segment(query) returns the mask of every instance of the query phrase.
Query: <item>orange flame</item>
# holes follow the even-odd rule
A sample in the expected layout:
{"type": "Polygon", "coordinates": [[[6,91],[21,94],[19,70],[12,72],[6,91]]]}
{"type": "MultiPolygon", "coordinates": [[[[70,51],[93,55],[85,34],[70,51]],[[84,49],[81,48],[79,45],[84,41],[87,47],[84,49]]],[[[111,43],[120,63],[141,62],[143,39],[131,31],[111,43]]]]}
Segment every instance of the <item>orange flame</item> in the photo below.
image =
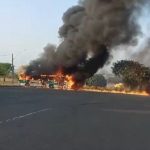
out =
{"type": "Polygon", "coordinates": [[[62,90],[63,88],[69,90],[73,89],[73,87],[75,83],[74,78],[73,80],[73,76],[69,75],[64,75],[64,74],[61,70],[61,69],[58,71],[53,75],[52,75],[54,80],[55,80],[60,86],[62,90]]]}
{"type": "Polygon", "coordinates": [[[69,75],[67,75],[66,74],[65,79],[67,82],[68,89],[73,89],[73,87],[75,83],[74,78],[73,80],[73,76],[69,75]]]}
{"type": "Polygon", "coordinates": [[[85,87],[81,90],[86,91],[96,92],[105,93],[120,94],[132,95],[136,95],[139,96],[137,95],[142,96],[150,96],[146,91],[130,91],[122,90],[124,91],[119,91],[112,89],[106,89],[108,88],[104,89],[98,89],[89,87],[85,87]]]}
{"type": "Polygon", "coordinates": [[[30,80],[31,78],[31,77],[26,75],[26,74],[23,73],[19,75],[19,80],[30,80]]]}
{"type": "Polygon", "coordinates": [[[64,88],[70,90],[73,89],[73,87],[75,83],[73,77],[74,76],[68,75],[64,75],[64,74],[61,70],[61,69],[57,72],[56,73],[54,78],[57,82],[66,84],[66,88],[64,88]]]}

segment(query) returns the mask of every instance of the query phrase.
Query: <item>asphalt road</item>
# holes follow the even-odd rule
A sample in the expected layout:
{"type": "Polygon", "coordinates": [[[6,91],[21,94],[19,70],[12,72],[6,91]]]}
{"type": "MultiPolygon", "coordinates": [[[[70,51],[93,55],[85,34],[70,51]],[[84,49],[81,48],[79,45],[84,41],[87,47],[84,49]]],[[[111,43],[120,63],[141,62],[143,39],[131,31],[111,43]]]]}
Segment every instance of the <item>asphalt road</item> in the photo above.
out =
{"type": "Polygon", "coordinates": [[[95,93],[85,92],[61,91],[57,91],[45,89],[23,88],[0,88],[0,150],[150,150],[150,97],[138,96],[95,93]]]}

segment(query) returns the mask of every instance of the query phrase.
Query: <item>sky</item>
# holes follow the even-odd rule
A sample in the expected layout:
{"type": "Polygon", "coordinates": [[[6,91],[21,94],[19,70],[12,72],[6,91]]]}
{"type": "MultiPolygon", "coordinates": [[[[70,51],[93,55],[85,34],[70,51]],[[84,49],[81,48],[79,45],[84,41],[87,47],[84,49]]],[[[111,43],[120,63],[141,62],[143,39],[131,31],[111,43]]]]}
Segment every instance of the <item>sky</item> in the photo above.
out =
{"type": "Polygon", "coordinates": [[[78,0],[0,0],[0,62],[11,62],[11,58],[12,52],[14,55],[14,62],[16,69],[21,65],[26,65],[32,60],[38,57],[42,52],[44,47],[49,43],[55,44],[59,44],[60,39],[58,33],[59,28],[62,24],[62,16],[65,11],[70,7],[77,4],[78,0]]]}

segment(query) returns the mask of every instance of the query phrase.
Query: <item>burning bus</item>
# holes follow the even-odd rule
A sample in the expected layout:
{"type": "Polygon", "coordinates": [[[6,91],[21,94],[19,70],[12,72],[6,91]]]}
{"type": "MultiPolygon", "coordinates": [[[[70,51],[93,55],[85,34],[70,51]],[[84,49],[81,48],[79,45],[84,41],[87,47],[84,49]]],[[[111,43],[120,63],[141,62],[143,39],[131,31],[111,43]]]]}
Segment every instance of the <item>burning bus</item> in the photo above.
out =
{"type": "Polygon", "coordinates": [[[21,86],[25,86],[38,87],[50,88],[55,89],[72,89],[72,87],[74,84],[73,78],[71,76],[67,75],[66,76],[59,72],[60,73],[57,73],[53,75],[44,75],[32,76],[32,77],[25,74],[20,74],[19,77],[19,81],[21,86]]]}

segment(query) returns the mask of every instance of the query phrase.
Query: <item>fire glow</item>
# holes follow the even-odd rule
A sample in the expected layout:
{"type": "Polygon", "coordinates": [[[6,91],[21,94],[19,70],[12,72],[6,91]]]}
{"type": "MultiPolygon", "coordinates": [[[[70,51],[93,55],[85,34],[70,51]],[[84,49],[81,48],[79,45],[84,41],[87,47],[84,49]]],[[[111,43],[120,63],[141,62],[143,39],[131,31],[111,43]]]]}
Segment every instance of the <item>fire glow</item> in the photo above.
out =
{"type": "Polygon", "coordinates": [[[65,89],[70,89],[68,90],[73,89],[74,89],[75,85],[75,83],[74,79],[72,75],[64,75],[64,73],[60,70],[55,74],[53,79],[59,83],[61,83],[62,86],[66,85],[65,89]]]}
{"type": "Polygon", "coordinates": [[[86,87],[81,90],[85,91],[94,92],[106,93],[119,94],[130,95],[145,96],[150,96],[146,91],[125,91],[127,90],[119,91],[111,89],[98,89],[94,88],[96,89],[92,88],[88,87],[89,88],[86,87]]]}
{"type": "Polygon", "coordinates": [[[31,78],[31,77],[26,75],[25,73],[21,73],[19,76],[19,80],[30,80],[31,78]]]}
{"type": "Polygon", "coordinates": [[[69,89],[73,89],[73,88],[75,84],[75,82],[72,76],[68,75],[66,75],[65,77],[66,83],[67,81],[68,87],[69,89]]]}

